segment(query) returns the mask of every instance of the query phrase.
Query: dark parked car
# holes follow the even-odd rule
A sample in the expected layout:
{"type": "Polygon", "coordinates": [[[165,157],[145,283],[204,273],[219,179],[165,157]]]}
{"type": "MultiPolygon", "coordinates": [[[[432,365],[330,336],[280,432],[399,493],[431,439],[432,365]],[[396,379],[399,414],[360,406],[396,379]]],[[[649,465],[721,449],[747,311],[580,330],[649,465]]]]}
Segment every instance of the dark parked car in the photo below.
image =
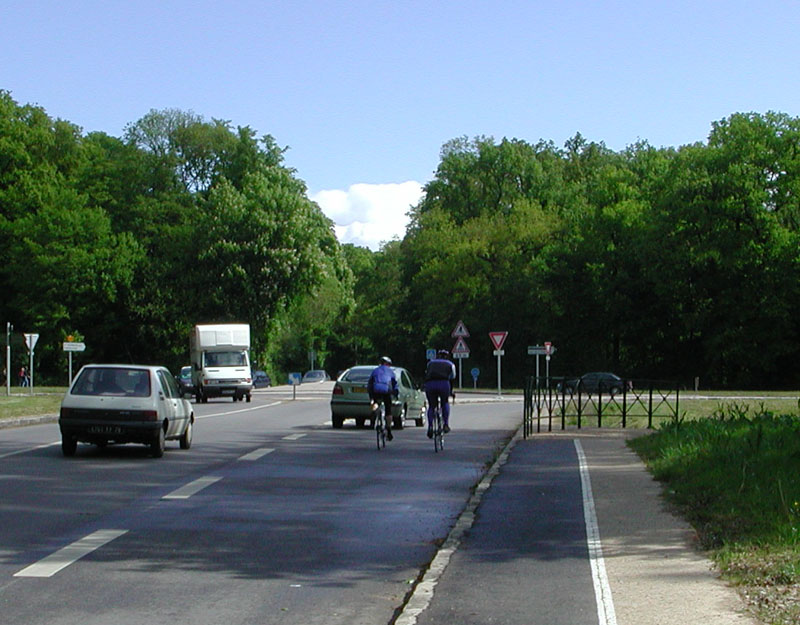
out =
{"type": "Polygon", "coordinates": [[[190,396],[194,394],[194,387],[192,381],[192,375],[191,366],[184,366],[176,378],[182,396],[190,396]]]}
{"type": "Polygon", "coordinates": [[[271,380],[269,376],[263,371],[254,371],[253,374],[253,388],[265,388],[271,386],[271,380]]]}
{"type": "Polygon", "coordinates": [[[559,392],[563,389],[564,392],[571,395],[580,391],[581,394],[604,394],[615,395],[621,393],[623,389],[632,390],[632,382],[629,380],[624,380],[615,374],[608,372],[592,372],[583,375],[579,378],[568,378],[558,383],[557,388],[559,392]]]}

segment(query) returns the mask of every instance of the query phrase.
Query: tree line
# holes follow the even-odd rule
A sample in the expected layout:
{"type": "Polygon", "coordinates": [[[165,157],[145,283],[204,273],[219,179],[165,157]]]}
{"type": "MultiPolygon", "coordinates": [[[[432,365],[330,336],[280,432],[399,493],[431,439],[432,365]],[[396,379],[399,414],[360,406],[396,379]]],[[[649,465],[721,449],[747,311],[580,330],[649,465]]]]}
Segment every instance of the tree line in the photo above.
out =
{"type": "MultiPolygon", "coordinates": [[[[275,379],[309,367],[309,351],[330,374],[386,353],[416,374],[423,370],[426,348],[452,347],[451,331],[460,319],[470,331],[465,371],[478,368],[481,387],[497,384],[489,331],[508,331],[503,366],[503,387],[519,385],[535,366],[526,346],[551,341],[557,348],[549,369],[554,376],[609,369],[627,377],[673,379],[688,385],[698,376],[703,386],[797,388],[800,350],[800,253],[798,204],[800,121],[780,113],[736,114],[712,124],[707,142],[672,148],[656,148],[643,141],[618,152],[577,135],[565,144],[479,137],[454,139],[443,146],[438,167],[419,204],[410,208],[411,222],[403,239],[386,242],[379,251],[337,243],[331,222],[308,196],[304,181],[282,161],[285,150],[270,135],[180,110],[152,111],[126,127],[121,138],[82,130],[0,90],[0,288],[0,316],[19,331],[40,333],[36,354],[37,379],[65,380],[66,359],[60,344],[69,336],[86,342],[82,360],[162,363],[175,370],[187,361],[189,329],[197,322],[250,322],[256,363],[275,379]]],[[[14,333],[16,366],[26,358],[19,333],[14,333]]]]}

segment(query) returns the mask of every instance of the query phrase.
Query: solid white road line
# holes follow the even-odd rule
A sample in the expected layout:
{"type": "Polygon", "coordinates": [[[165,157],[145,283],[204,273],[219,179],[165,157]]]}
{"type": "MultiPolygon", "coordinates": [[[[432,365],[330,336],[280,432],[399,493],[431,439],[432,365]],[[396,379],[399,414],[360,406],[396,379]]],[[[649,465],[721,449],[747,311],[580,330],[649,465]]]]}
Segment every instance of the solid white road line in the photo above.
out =
{"type": "Polygon", "coordinates": [[[261,448],[253,451],[243,456],[242,456],[237,460],[241,461],[253,461],[258,459],[274,451],[274,448],[261,448]]]}
{"type": "Polygon", "coordinates": [[[206,476],[195,480],[162,497],[162,499],[186,499],[197,493],[203,489],[213,484],[222,479],[222,476],[206,476]]]}
{"type": "Polygon", "coordinates": [[[617,621],[614,608],[613,600],[604,562],[598,524],[588,468],[582,446],[578,439],[574,439],[574,443],[577,453],[579,462],[583,499],[584,515],[587,537],[587,543],[598,615],[599,625],[616,625],[617,621]]]}
{"type": "Polygon", "coordinates": [[[209,414],[207,415],[195,415],[195,419],[202,419],[220,417],[253,411],[265,408],[273,407],[282,404],[282,401],[276,401],[268,404],[250,407],[238,410],[229,411],[209,414]]]}
{"type": "Polygon", "coordinates": [[[63,548],[14,574],[15,577],[50,577],[59,571],[125,533],[129,530],[118,530],[108,529],[97,531],[63,548]]]}

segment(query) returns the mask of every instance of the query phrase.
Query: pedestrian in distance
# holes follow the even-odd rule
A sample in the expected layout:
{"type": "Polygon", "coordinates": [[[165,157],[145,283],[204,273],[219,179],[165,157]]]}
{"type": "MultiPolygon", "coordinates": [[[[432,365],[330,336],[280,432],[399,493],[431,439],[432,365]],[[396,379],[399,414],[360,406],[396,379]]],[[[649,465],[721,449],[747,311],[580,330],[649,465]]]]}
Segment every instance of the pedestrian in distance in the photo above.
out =
{"type": "Polygon", "coordinates": [[[435,408],[439,405],[443,423],[443,433],[450,433],[449,419],[450,411],[449,397],[455,398],[452,384],[456,376],[455,364],[450,360],[450,352],[444,349],[437,352],[437,357],[429,361],[426,368],[424,387],[428,403],[428,409],[427,413],[428,427],[427,434],[428,438],[433,438],[433,420],[435,408]]]}

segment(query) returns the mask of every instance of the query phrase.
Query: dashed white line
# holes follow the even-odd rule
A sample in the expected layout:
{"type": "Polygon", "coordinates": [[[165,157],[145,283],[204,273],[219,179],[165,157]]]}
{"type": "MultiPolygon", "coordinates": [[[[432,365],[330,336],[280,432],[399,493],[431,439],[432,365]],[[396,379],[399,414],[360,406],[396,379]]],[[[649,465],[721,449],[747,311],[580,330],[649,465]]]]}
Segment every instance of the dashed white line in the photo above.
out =
{"type": "Polygon", "coordinates": [[[222,479],[222,476],[206,476],[195,480],[162,497],[162,499],[187,499],[201,490],[213,484],[222,479]]]}
{"type": "Polygon", "coordinates": [[[242,461],[253,461],[258,459],[276,450],[273,448],[260,448],[242,456],[237,460],[242,461]]]}
{"type": "Polygon", "coordinates": [[[288,435],[284,437],[283,436],[283,440],[288,440],[293,441],[297,440],[306,436],[308,434],[302,433],[297,433],[295,434],[288,435]]]}
{"type": "Polygon", "coordinates": [[[50,577],[59,571],[125,533],[129,530],[120,530],[108,529],[97,531],[61,549],[14,574],[14,577],[50,577]]]}

